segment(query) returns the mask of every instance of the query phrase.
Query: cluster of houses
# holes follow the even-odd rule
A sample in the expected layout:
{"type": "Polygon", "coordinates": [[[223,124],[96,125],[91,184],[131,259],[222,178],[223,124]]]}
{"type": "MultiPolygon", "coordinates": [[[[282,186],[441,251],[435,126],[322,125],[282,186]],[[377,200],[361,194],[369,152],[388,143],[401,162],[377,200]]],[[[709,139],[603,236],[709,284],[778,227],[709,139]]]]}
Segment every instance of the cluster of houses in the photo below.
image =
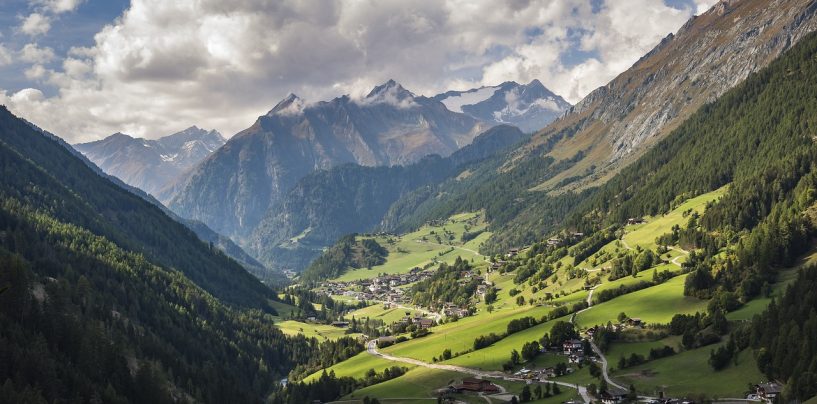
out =
{"type": "Polygon", "coordinates": [[[415,325],[419,329],[428,329],[434,325],[434,320],[418,315],[412,316],[414,317],[409,316],[405,316],[400,320],[400,324],[407,324],[405,325],[411,324],[415,325]]]}
{"type": "Polygon", "coordinates": [[[409,297],[405,295],[405,291],[398,287],[427,279],[432,275],[432,271],[424,271],[420,268],[415,267],[408,273],[404,274],[384,275],[369,279],[357,280],[345,282],[325,282],[323,286],[324,292],[328,295],[341,295],[355,298],[361,301],[366,301],[370,300],[395,303],[408,303],[409,297]]]}

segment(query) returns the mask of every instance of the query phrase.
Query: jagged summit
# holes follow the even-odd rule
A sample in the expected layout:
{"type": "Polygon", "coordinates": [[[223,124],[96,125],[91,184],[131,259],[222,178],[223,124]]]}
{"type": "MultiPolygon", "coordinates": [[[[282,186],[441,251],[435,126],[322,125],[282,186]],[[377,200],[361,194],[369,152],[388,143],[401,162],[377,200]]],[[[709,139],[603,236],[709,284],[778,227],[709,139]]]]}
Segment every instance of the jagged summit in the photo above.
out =
{"type": "Polygon", "coordinates": [[[285,114],[283,115],[297,113],[302,111],[305,105],[304,101],[294,93],[290,93],[270,110],[270,112],[266,115],[285,114]]]}
{"type": "Polygon", "coordinates": [[[406,89],[400,84],[393,79],[389,79],[388,81],[380,85],[374,87],[368,94],[365,98],[374,98],[386,95],[393,95],[399,99],[412,98],[416,95],[410,91],[406,89]]]}

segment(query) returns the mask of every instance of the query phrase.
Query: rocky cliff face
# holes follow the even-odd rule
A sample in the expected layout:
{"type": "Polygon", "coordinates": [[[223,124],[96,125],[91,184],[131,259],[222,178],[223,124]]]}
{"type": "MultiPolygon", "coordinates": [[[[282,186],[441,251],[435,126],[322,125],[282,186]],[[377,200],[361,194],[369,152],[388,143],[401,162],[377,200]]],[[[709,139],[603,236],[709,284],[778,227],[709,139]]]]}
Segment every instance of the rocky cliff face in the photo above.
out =
{"type": "Polygon", "coordinates": [[[120,179],[129,185],[139,188],[155,196],[166,186],[178,177],[181,173],[197,164],[223,144],[225,140],[216,130],[208,131],[193,126],[183,131],[155,140],[136,138],[120,133],[115,134],[98,141],[74,145],[74,147],[105,172],[120,179]]]}
{"type": "Polygon", "coordinates": [[[261,117],[249,128],[239,133],[220,149],[161,195],[171,209],[183,216],[202,221],[218,231],[240,240],[253,231],[270,206],[274,205],[300,179],[317,170],[326,169],[345,163],[354,163],[366,166],[388,166],[412,163],[429,154],[448,155],[471,142],[475,136],[489,126],[467,115],[450,111],[440,102],[424,97],[418,97],[392,80],[375,88],[365,98],[355,99],[345,96],[326,102],[308,104],[294,95],[285,98],[267,114],[261,117]]]}
{"type": "Polygon", "coordinates": [[[765,66],[809,32],[817,29],[817,2],[810,0],[732,0],[721,2],[705,13],[692,19],[675,34],[667,37],[654,49],[609,84],[594,91],[572,108],[566,115],[535,135],[531,142],[514,156],[509,167],[521,156],[538,154],[541,149],[558,160],[570,157],[580,150],[585,151],[586,159],[539,188],[553,190],[560,180],[590,172],[583,180],[571,183],[570,188],[580,188],[603,181],[667,134],[699,107],[714,100],[752,73],[765,66]]]}

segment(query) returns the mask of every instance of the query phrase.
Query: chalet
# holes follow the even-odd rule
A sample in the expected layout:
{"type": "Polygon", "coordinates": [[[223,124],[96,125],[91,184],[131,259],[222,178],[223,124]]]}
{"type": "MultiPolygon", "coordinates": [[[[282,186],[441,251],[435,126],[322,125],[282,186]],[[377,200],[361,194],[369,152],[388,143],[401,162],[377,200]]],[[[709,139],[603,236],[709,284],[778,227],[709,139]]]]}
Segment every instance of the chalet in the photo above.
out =
{"type": "Polygon", "coordinates": [[[554,367],[548,367],[544,369],[543,369],[541,373],[541,375],[545,377],[546,378],[553,378],[557,376],[554,367]]]}
{"type": "Polygon", "coordinates": [[[349,322],[345,321],[333,321],[331,324],[332,326],[340,328],[345,328],[349,326],[349,322]]]}
{"type": "Polygon", "coordinates": [[[562,244],[562,240],[558,238],[551,238],[547,240],[548,247],[549,246],[559,246],[562,244]]]}
{"type": "Polygon", "coordinates": [[[506,255],[506,257],[511,258],[517,256],[519,252],[519,248],[511,248],[506,255]]]}
{"type": "Polygon", "coordinates": [[[607,390],[599,393],[599,397],[603,404],[617,404],[627,399],[628,391],[611,386],[607,390]]]}
{"type": "Polygon", "coordinates": [[[418,321],[417,324],[420,329],[427,329],[433,326],[433,320],[427,318],[423,318],[418,321]]]}
{"type": "Polygon", "coordinates": [[[498,387],[489,381],[480,379],[472,378],[464,378],[461,384],[456,385],[452,386],[459,392],[468,391],[474,392],[493,393],[497,393],[500,391],[498,387]]]}
{"type": "Polygon", "coordinates": [[[645,223],[645,220],[641,218],[628,218],[627,221],[627,225],[632,225],[641,224],[645,223]]]}
{"type": "Polygon", "coordinates": [[[580,232],[574,232],[570,235],[575,239],[580,239],[584,237],[584,233],[580,232]]]}
{"type": "Polygon", "coordinates": [[[583,362],[584,361],[584,357],[583,353],[579,352],[579,353],[570,354],[568,357],[568,362],[574,364],[578,364],[583,362]]]}
{"type": "Polygon", "coordinates": [[[642,325],[642,320],[639,318],[630,318],[628,319],[627,320],[627,325],[631,326],[632,327],[638,327],[642,325]]]}
{"type": "Polygon", "coordinates": [[[780,383],[774,382],[768,382],[764,383],[761,383],[755,386],[757,395],[760,399],[764,400],[771,401],[779,395],[782,391],[783,387],[780,383]]]}
{"type": "Polygon", "coordinates": [[[572,339],[563,342],[563,351],[565,355],[568,355],[576,353],[583,353],[583,344],[581,340],[576,339],[572,339]]]}

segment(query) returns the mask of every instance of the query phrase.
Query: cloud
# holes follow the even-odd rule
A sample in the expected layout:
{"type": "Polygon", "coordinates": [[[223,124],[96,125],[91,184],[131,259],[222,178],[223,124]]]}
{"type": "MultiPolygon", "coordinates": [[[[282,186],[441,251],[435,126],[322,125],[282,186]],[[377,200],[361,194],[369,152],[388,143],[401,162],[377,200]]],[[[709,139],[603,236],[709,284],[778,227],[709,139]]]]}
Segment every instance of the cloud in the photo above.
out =
{"type": "MultiPolygon", "coordinates": [[[[74,142],[96,139],[118,131],[156,138],[194,124],[231,134],[247,127],[291,91],[313,101],[348,94],[359,100],[373,87],[392,77],[416,94],[432,95],[445,90],[497,84],[508,79],[526,83],[535,78],[573,103],[622,72],[669,33],[677,30],[696,10],[677,10],[654,0],[608,1],[595,10],[588,1],[555,2],[467,0],[351,0],[337,3],[318,0],[241,0],[226,2],[219,0],[132,0],[129,9],[95,35],[92,47],[72,48],[57,67],[45,63],[47,53],[25,58],[34,65],[45,65],[50,69],[29,69],[36,82],[54,86],[57,92],[35,97],[0,91],[0,101],[42,127],[74,142]]],[[[74,0],[36,0],[35,12],[52,13],[74,10],[81,2],[74,0]]]]}
{"type": "Polygon", "coordinates": [[[85,0],[32,0],[31,4],[42,8],[55,14],[60,14],[73,11],[77,9],[85,0]]]}
{"type": "Polygon", "coordinates": [[[22,61],[30,63],[36,63],[41,64],[50,62],[54,60],[56,56],[52,48],[46,47],[42,48],[32,42],[24,46],[19,53],[19,56],[22,61]]]}
{"type": "Polygon", "coordinates": [[[19,28],[21,32],[30,36],[37,36],[46,34],[51,29],[51,18],[43,14],[35,12],[31,14],[23,20],[19,28]]]}
{"type": "Polygon", "coordinates": [[[0,43],[0,67],[8,65],[12,63],[13,62],[13,58],[12,53],[4,44],[0,43]]]}
{"type": "Polygon", "coordinates": [[[696,8],[695,15],[700,15],[709,10],[712,6],[716,4],[719,0],[698,0],[695,2],[696,8]]]}

